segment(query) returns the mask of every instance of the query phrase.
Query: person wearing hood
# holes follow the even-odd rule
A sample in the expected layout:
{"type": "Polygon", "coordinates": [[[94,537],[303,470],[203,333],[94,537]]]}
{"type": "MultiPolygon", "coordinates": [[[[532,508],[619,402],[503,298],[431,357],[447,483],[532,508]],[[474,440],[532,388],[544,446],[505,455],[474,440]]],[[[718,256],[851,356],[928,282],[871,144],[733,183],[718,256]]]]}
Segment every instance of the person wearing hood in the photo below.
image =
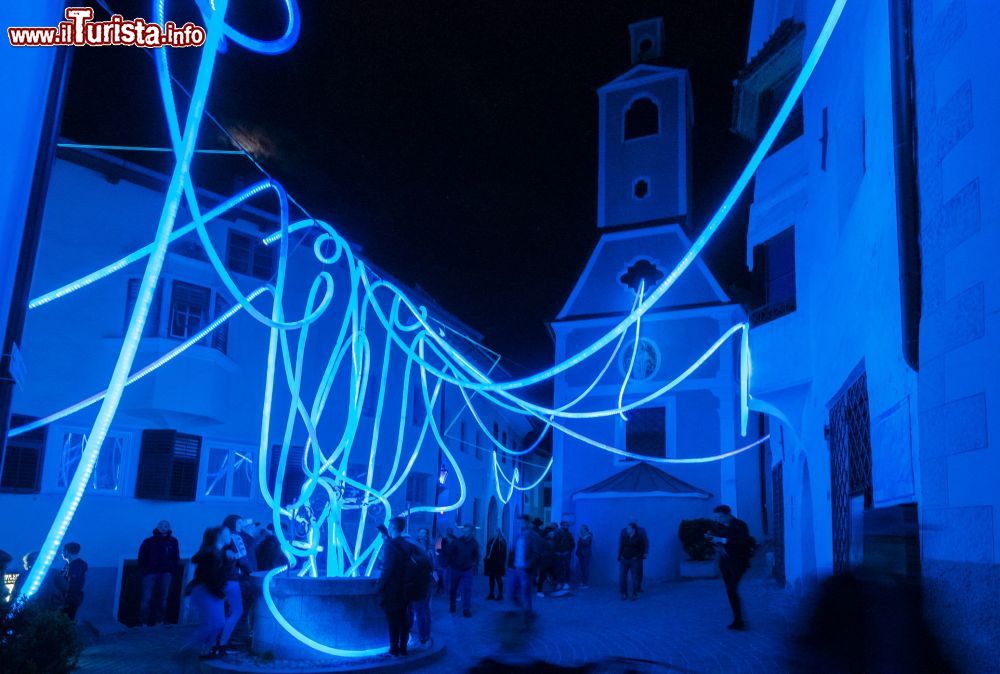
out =
{"type": "Polygon", "coordinates": [[[71,620],[75,621],[77,612],[83,601],[86,575],[89,566],[84,560],[80,558],[81,546],[78,542],[68,542],[63,546],[62,557],[66,564],[62,573],[64,590],[62,610],[71,620]]]}
{"type": "Polygon", "coordinates": [[[174,572],[178,568],[180,561],[178,540],[173,536],[170,523],[164,519],[158,523],[151,536],[145,539],[140,546],[138,554],[138,564],[142,577],[141,619],[144,624],[152,626],[162,623],[165,619],[167,602],[174,572]]]}

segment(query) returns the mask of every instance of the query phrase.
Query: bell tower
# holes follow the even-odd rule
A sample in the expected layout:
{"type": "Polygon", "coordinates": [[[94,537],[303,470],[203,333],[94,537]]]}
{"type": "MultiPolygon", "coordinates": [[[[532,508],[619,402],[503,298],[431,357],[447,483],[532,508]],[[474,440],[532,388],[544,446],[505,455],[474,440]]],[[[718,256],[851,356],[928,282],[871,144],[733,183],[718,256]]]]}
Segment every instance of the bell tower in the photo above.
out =
{"type": "Polygon", "coordinates": [[[691,93],[687,71],[654,64],[664,55],[663,18],[655,18],[631,24],[629,28],[632,67],[622,75],[599,89],[599,148],[598,227],[605,228],[647,223],[682,222],[687,219],[689,199],[689,156],[691,93]]]}

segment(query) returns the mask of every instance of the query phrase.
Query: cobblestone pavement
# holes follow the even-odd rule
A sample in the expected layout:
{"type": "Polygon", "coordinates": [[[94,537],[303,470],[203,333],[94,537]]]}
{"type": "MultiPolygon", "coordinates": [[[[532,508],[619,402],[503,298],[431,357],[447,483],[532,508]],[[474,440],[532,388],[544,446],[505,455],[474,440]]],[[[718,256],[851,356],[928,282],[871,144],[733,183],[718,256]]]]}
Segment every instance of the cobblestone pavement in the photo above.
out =
{"type": "MultiPolygon", "coordinates": [[[[562,598],[535,598],[537,618],[528,628],[510,602],[486,602],[483,578],[477,578],[472,618],[447,613],[447,601],[442,595],[434,599],[434,636],[448,646],[444,659],[414,672],[462,672],[488,657],[507,663],[542,661],[563,665],[576,665],[625,658],[639,660],[632,672],[788,672],[787,647],[795,614],[795,596],[762,579],[748,579],[741,587],[751,630],[737,633],[724,628],[730,617],[721,580],[650,583],[637,602],[622,601],[614,587],[593,587],[562,598]]],[[[174,655],[189,633],[188,627],[134,629],[104,637],[82,654],[79,671],[92,674],[128,672],[171,673],[184,670],[185,665],[174,655]]]]}

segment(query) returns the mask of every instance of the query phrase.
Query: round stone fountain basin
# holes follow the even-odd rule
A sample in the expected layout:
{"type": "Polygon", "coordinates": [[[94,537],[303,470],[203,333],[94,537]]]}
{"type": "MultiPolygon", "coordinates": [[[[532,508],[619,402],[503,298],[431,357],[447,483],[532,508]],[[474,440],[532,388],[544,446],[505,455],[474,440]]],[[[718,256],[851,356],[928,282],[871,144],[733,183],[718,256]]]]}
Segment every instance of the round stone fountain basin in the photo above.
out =
{"type": "MultiPolygon", "coordinates": [[[[385,613],[379,606],[376,591],[377,580],[372,578],[315,578],[278,574],[269,583],[269,592],[275,606],[285,620],[305,637],[330,647],[349,650],[385,649],[388,641],[385,613]]],[[[330,660],[333,656],[316,650],[303,643],[287,630],[272,613],[264,599],[262,591],[264,573],[254,574],[253,581],[258,592],[254,610],[253,652],[259,656],[270,654],[276,659],[313,660],[330,660]]]]}

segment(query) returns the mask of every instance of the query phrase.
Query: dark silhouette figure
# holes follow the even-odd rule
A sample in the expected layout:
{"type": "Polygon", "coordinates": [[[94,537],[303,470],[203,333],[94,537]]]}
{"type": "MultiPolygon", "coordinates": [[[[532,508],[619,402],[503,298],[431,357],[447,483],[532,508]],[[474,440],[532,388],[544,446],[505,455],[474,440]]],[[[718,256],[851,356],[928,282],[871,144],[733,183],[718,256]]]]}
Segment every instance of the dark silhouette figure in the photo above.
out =
{"type": "Polygon", "coordinates": [[[71,620],[75,620],[77,612],[84,599],[84,588],[88,564],[80,557],[81,547],[79,543],[69,542],[63,546],[62,556],[66,564],[63,570],[62,575],[64,592],[62,610],[71,620]]]}
{"type": "Polygon", "coordinates": [[[172,534],[170,523],[164,519],[158,523],[151,536],[144,539],[138,551],[137,560],[142,577],[141,618],[144,624],[152,626],[164,622],[170,586],[174,573],[180,562],[178,541],[172,534]]]}
{"type": "Polygon", "coordinates": [[[487,544],[484,559],[484,570],[489,579],[489,593],[486,599],[499,601],[503,600],[504,588],[504,577],[506,572],[507,556],[507,544],[501,532],[497,531],[487,544]]]}
{"type": "Polygon", "coordinates": [[[719,567],[733,615],[733,620],[728,629],[741,630],[746,629],[742,611],[742,604],[738,589],[739,582],[750,565],[750,559],[753,553],[753,541],[746,523],[734,517],[729,506],[721,504],[712,510],[717,516],[717,521],[708,536],[723,547],[719,559],[719,567]]]}
{"type": "Polygon", "coordinates": [[[384,562],[378,588],[381,605],[385,612],[389,635],[389,656],[407,656],[407,645],[409,638],[409,599],[406,584],[406,571],[412,549],[417,547],[402,538],[402,533],[406,523],[402,518],[397,517],[390,520],[386,539],[383,545],[384,553],[384,562]]]}
{"type": "Polygon", "coordinates": [[[619,562],[619,588],[623,600],[627,600],[630,596],[628,582],[631,574],[632,585],[631,600],[636,600],[641,591],[642,575],[642,562],[648,554],[648,539],[633,520],[621,531],[617,558],[619,562]]]}

